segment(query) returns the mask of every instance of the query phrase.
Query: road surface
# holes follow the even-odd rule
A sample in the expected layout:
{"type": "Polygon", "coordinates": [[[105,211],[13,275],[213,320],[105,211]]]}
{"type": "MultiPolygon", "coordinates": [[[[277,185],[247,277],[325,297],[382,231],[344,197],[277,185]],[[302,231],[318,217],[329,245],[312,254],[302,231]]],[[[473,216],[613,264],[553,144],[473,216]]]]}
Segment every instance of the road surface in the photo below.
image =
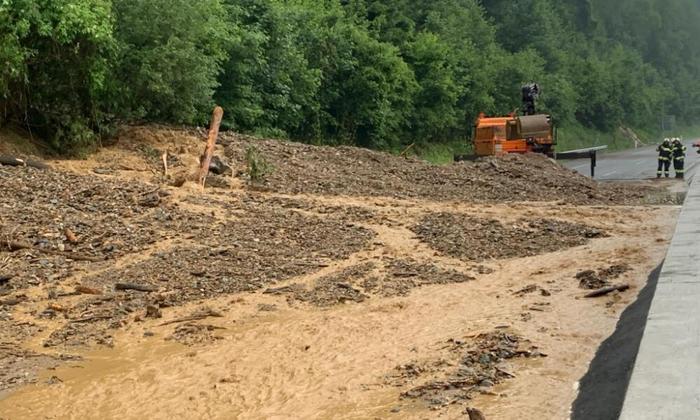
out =
{"type": "MultiPolygon", "coordinates": [[[[658,153],[656,151],[656,146],[649,146],[641,148],[609,153],[598,153],[596,172],[596,179],[601,180],[632,180],[654,178],[656,177],[658,153]]],[[[700,161],[700,156],[697,152],[698,149],[690,147],[695,140],[688,140],[683,143],[688,147],[688,152],[686,158],[686,172],[692,175],[695,164],[700,161]]],[[[587,176],[590,176],[590,159],[576,159],[578,160],[561,161],[568,168],[573,169],[587,176]]],[[[671,178],[675,175],[671,166],[671,178]]]]}
{"type": "Polygon", "coordinates": [[[697,244],[700,236],[700,182],[693,182],[690,186],[676,229],[660,274],[628,389],[626,393],[621,420],[700,419],[700,399],[698,392],[700,385],[700,288],[700,248],[697,244]]]}

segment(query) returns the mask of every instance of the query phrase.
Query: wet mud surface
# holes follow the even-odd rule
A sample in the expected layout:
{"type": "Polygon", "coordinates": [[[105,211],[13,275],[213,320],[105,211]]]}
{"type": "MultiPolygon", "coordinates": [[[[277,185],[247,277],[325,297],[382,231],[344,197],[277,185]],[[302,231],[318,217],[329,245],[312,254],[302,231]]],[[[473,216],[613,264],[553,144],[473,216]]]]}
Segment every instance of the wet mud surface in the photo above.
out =
{"type": "Polygon", "coordinates": [[[463,418],[466,407],[479,407],[490,418],[535,418],[530,406],[539,405],[544,418],[558,418],[575,398],[571,384],[581,377],[597,346],[609,332],[652,266],[662,257],[677,208],[648,203],[673,204],[673,199],[649,185],[599,185],[538,156],[519,156],[440,167],[365,150],[258,141],[254,144],[275,169],[260,183],[250,183],[241,154],[254,140],[224,134],[218,154],[235,168],[233,174],[220,176],[221,187],[173,187],[158,156],[167,149],[172,172],[189,167],[202,142],[188,131],[131,128],[122,144],[83,161],[55,161],[52,171],[0,167],[3,197],[0,207],[0,409],[7,418],[42,418],[49,411],[58,418],[97,410],[103,415],[213,417],[219,412],[246,419],[293,412],[302,417],[367,417],[426,418],[437,412],[447,418],[463,418]],[[631,284],[632,291],[592,300],[580,299],[586,290],[620,278],[631,284]],[[543,391],[536,396],[526,394],[535,385],[543,391]],[[132,389],[119,388],[126,381],[136,384],[132,389]],[[172,395],[188,394],[176,402],[172,395]]]}

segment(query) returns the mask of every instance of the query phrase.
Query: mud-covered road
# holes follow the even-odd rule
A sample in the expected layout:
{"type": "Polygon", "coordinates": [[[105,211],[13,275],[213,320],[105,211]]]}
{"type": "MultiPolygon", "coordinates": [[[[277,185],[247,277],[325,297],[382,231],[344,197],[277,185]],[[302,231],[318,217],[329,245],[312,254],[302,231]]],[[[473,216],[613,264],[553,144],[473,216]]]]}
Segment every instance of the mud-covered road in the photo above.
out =
{"type": "Polygon", "coordinates": [[[218,154],[234,167],[233,173],[213,178],[217,187],[171,186],[178,174],[194,166],[202,145],[199,134],[168,129],[132,128],[124,132],[117,146],[104,149],[86,160],[52,162],[52,171],[0,167],[3,196],[0,214],[0,418],[368,418],[462,418],[468,406],[481,410],[490,419],[566,418],[578,385],[601,342],[611,334],[621,311],[634,300],[650,271],[662,261],[678,210],[674,197],[654,185],[599,185],[542,157],[513,157],[442,167],[357,149],[319,148],[223,135],[218,154]],[[253,145],[274,169],[261,183],[250,183],[243,155],[253,145]],[[627,283],[632,289],[595,299],[582,298],[593,286],[627,283]],[[169,176],[164,175],[160,155],[168,150],[169,176]]]}

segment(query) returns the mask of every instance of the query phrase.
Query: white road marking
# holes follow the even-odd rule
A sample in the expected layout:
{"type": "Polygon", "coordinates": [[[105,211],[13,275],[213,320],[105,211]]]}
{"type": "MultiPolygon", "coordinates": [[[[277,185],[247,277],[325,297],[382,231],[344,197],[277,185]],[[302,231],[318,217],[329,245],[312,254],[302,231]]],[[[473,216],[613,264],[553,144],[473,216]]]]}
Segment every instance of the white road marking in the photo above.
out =
{"type": "Polygon", "coordinates": [[[610,172],[609,172],[602,175],[604,177],[610,176],[611,175],[617,173],[617,171],[615,170],[610,172]]]}

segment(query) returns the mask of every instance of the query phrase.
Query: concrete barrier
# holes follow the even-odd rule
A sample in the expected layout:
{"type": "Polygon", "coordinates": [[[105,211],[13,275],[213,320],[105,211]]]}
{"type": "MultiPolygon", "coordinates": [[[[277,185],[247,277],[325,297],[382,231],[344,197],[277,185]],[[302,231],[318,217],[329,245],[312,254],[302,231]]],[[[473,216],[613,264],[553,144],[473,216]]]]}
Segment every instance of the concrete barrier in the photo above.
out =
{"type": "Polygon", "coordinates": [[[667,256],[660,274],[657,288],[650,309],[646,326],[634,367],[620,418],[626,420],[700,419],[700,178],[695,178],[691,184],[667,256]]]}

